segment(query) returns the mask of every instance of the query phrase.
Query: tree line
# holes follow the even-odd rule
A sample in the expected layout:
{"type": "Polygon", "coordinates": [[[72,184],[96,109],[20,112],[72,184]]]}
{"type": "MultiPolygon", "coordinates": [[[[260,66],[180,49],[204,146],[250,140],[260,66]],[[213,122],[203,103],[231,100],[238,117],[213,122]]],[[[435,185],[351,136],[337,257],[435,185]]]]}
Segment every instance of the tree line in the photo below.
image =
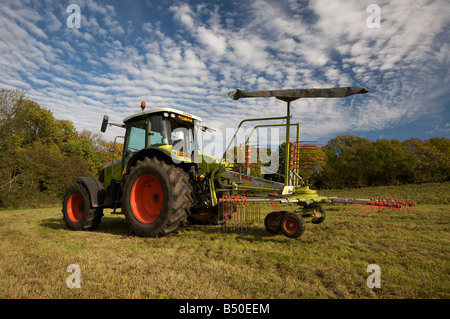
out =
{"type": "MultiPolygon", "coordinates": [[[[379,139],[375,141],[347,134],[348,135],[339,135],[329,141],[326,145],[321,147],[309,145],[304,149],[300,148],[300,164],[302,164],[302,157],[306,158],[308,153],[314,152],[308,157],[316,159],[300,166],[299,174],[306,183],[317,189],[348,188],[410,184],[417,184],[450,181],[450,139],[443,137],[434,137],[427,140],[412,138],[401,142],[395,139],[379,139]]],[[[278,176],[284,175],[284,156],[285,142],[278,149],[280,162],[278,176]]]]}
{"type": "MultiPolygon", "coordinates": [[[[115,146],[115,159],[121,158],[122,154],[121,144],[105,141],[101,134],[85,130],[78,132],[71,121],[55,119],[52,112],[27,97],[23,90],[0,90],[0,208],[7,207],[49,205],[61,201],[67,187],[72,183],[75,176],[92,176],[97,177],[101,168],[112,159],[110,149],[115,146]]],[[[441,182],[450,180],[450,140],[442,137],[434,137],[425,141],[413,138],[404,141],[381,139],[375,141],[351,135],[340,135],[330,140],[325,146],[315,148],[315,161],[310,161],[301,167],[299,172],[305,182],[317,189],[334,188],[344,188],[415,183],[441,182]]],[[[279,169],[277,173],[266,177],[283,181],[284,169],[284,154],[285,142],[279,146],[279,169]]],[[[299,149],[300,158],[306,158],[305,149],[299,149]]]]}
{"type": "MultiPolygon", "coordinates": [[[[75,176],[97,176],[101,167],[112,159],[109,149],[114,147],[114,143],[105,141],[99,133],[95,133],[85,130],[78,132],[71,121],[55,119],[52,112],[27,97],[25,92],[21,90],[0,90],[0,207],[38,206],[52,204],[61,201],[67,187],[72,183],[75,176]]],[[[117,157],[121,157],[120,145],[116,145],[116,151],[117,157]]]]}
{"type": "Polygon", "coordinates": [[[331,139],[323,149],[327,160],[320,173],[314,176],[313,183],[319,188],[331,188],[354,187],[409,184],[415,184],[450,181],[450,140],[443,137],[434,137],[424,141],[416,138],[411,138],[401,142],[397,140],[379,139],[375,141],[351,135],[341,135],[331,139]]]}

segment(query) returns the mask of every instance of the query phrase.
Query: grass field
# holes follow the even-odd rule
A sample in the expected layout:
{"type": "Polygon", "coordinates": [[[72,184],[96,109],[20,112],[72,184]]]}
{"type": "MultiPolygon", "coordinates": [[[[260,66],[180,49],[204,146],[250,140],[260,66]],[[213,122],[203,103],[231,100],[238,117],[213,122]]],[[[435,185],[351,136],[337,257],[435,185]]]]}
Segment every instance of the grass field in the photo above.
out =
{"type": "Polygon", "coordinates": [[[450,210],[450,183],[418,186],[380,187],[352,190],[340,190],[322,191],[320,195],[351,196],[362,198],[379,197],[415,200],[418,204],[413,213],[380,212],[370,216],[357,216],[341,211],[343,206],[325,206],[327,217],[321,225],[307,224],[305,233],[296,239],[268,233],[260,222],[245,231],[222,231],[216,226],[184,226],[177,235],[166,238],[155,239],[130,236],[122,215],[111,215],[106,211],[98,230],[85,232],[67,230],[64,224],[60,207],[38,208],[0,211],[0,299],[27,298],[242,298],[246,299],[339,298],[450,298],[449,232],[450,210]],[[381,270],[381,288],[367,288],[368,264],[378,264],[381,270]],[[66,270],[70,264],[80,265],[81,289],[67,288],[66,281],[70,274],[66,270]]]}

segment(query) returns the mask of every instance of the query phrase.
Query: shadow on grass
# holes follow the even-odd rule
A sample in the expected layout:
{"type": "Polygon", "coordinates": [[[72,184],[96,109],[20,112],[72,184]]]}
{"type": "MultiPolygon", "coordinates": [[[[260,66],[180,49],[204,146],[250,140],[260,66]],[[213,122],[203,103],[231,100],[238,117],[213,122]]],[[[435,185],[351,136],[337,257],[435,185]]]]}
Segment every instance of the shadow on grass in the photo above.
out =
{"type": "Polygon", "coordinates": [[[272,234],[267,231],[263,226],[256,226],[252,225],[244,229],[234,229],[221,226],[199,225],[190,225],[190,224],[182,228],[184,234],[188,235],[190,232],[194,233],[198,232],[206,235],[212,239],[223,238],[229,238],[230,240],[245,241],[252,243],[255,242],[275,241],[284,240],[290,240],[280,232],[279,234],[272,234]]]}
{"type": "MultiPolygon", "coordinates": [[[[101,222],[96,229],[89,231],[92,232],[105,233],[110,234],[124,236],[130,235],[128,228],[123,218],[103,216],[101,222]]],[[[40,225],[43,227],[45,227],[56,230],[62,230],[73,231],[66,226],[64,220],[61,218],[49,218],[42,221],[40,225]]]]}
{"type": "MultiPolygon", "coordinates": [[[[245,229],[232,229],[221,226],[201,225],[195,225],[187,223],[178,230],[188,236],[190,232],[194,235],[199,232],[211,237],[212,238],[216,238],[224,236],[234,240],[242,240],[250,242],[255,242],[289,239],[280,233],[275,235],[270,233],[262,226],[250,226],[245,229]]],[[[102,233],[123,236],[134,236],[130,232],[124,218],[116,217],[103,216],[100,223],[96,229],[89,231],[96,233],[102,233]]],[[[40,226],[56,230],[74,231],[66,227],[64,220],[61,218],[48,218],[41,222],[40,226]]]]}

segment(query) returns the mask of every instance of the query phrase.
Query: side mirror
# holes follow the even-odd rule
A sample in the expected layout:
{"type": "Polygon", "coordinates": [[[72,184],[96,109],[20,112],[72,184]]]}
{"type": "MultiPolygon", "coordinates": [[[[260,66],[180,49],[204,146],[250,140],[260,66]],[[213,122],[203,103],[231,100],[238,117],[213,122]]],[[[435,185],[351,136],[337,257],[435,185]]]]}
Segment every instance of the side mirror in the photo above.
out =
{"type": "Polygon", "coordinates": [[[101,127],[101,132],[105,133],[104,132],[106,131],[109,119],[110,118],[106,115],[104,115],[101,127]]]}

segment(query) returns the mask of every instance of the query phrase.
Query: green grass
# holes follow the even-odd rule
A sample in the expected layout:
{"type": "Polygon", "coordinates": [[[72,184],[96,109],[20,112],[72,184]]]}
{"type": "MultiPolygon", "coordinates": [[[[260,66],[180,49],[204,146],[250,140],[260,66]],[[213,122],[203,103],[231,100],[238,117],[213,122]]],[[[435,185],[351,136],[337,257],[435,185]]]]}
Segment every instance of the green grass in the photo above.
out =
{"type": "Polygon", "coordinates": [[[410,200],[401,196],[409,196],[419,203],[413,213],[380,212],[370,216],[356,216],[342,211],[343,206],[326,206],[327,218],[321,225],[307,224],[305,233],[296,239],[268,233],[259,222],[245,231],[223,231],[217,226],[185,226],[174,236],[157,239],[130,236],[123,216],[106,213],[98,230],[85,232],[68,230],[64,224],[60,207],[38,208],[0,211],[0,298],[263,298],[289,299],[294,298],[450,298],[449,236],[450,206],[448,199],[450,188],[448,184],[413,185],[388,188],[372,188],[353,190],[341,190],[324,195],[397,198],[410,200]],[[81,289],[69,289],[65,282],[70,273],[65,271],[69,264],[78,264],[81,270],[81,289]],[[366,271],[368,264],[378,264],[381,269],[381,288],[367,288],[366,281],[369,275],[366,271]]]}
{"type": "Polygon", "coordinates": [[[450,204],[450,182],[446,182],[444,183],[434,183],[417,185],[383,186],[362,188],[348,189],[335,189],[318,191],[319,194],[325,196],[347,197],[362,198],[373,198],[400,199],[406,201],[416,202],[419,204],[450,204]]]}

